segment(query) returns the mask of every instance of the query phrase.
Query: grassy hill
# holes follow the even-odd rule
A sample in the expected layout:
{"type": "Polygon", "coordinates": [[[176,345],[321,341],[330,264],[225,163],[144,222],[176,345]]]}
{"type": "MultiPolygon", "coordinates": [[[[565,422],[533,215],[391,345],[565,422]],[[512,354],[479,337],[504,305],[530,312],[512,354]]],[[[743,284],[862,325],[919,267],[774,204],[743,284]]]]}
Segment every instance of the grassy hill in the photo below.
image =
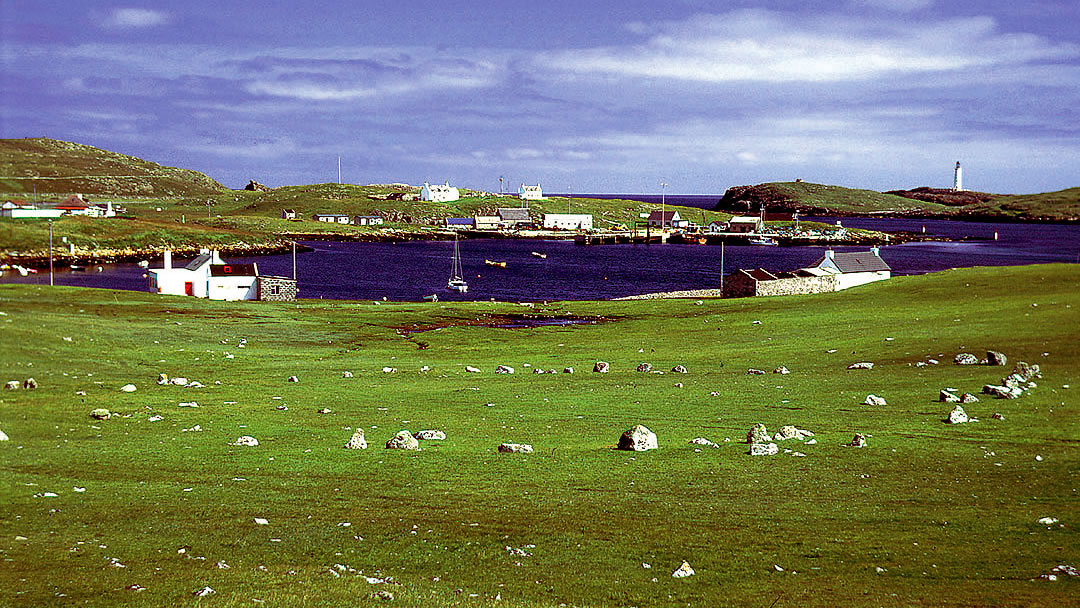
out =
{"type": "Polygon", "coordinates": [[[735,213],[755,213],[763,203],[770,210],[784,209],[807,214],[832,215],[882,215],[1052,221],[1080,221],[1080,187],[1057,192],[1025,195],[1003,195],[966,191],[958,193],[947,190],[925,188],[891,191],[886,193],[802,182],[779,182],[729,188],[715,209],[735,213]]]}
{"type": "Polygon", "coordinates": [[[78,193],[111,197],[124,196],[200,196],[224,192],[226,188],[204,174],[190,170],[163,166],[149,161],[80,144],[44,138],[26,139],[0,139],[0,192],[13,195],[37,193],[78,193]]]}
{"type": "Polygon", "coordinates": [[[394,606],[948,606],[1063,606],[1075,604],[1080,581],[1063,574],[1056,583],[1037,579],[1059,564],[1080,565],[1076,495],[1080,407],[1072,394],[1080,383],[1080,345],[1074,314],[1080,307],[1080,266],[1053,265],[952,271],[890,280],[828,295],[737,300],[555,303],[531,308],[505,303],[222,302],[93,289],[0,284],[0,381],[36,378],[38,389],[2,391],[0,402],[0,506],[0,588],[5,606],[81,605],[386,605],[374,593],[391,592],[394,606]],[[963,406],[979,423],[944,424],[950,405],[935,401],[944,386],[972,393],[1006,375],[1021,360],[1041,365],[1039,384],[1014,401],[988,398],[963,406]],[[750,457],[743,439],[754,423],[812,430],[816,444],[785,440],[774,457],[750,457]],[[526,312],[543,316],[606,316],[604,324],[523,329],[484,327],[526,312]],[[621,432],[640,422],[658,434],[659,450],[642,453],[612,451],[621,432]],[[447,439],[423,442],[421,452],[388,451],[383,444],[399,430],[440,429],[447,439]],[[1006,352],[1009,367],[952,365],[955,353],[1006,352]],[[203,388],[156,384],[159,372],[200,382],[203,388]],[[533,455],[497,454],[504,441],[530,443],[533,455]],[[362,452],[342,449],[358,427],[371,446],[362,452]],[[671,578],[683,559],[697,572],[686,579],[671,578]],[[747,371],[787,366],[789,375],[749,375],[747,371]],[[857,431],[869,437],[865,448],[844,447],[857,431]],[[230,446],[243,434],[257,438],[257,447],[230,446]],[[596,360],[611,362],[610,374],[591,373],[596,360]],[[88,417],[96,407],[116,413],[106,421],[88,417]],[[533,374],[531,370],[569,367],[577,373],[533,374]],[[863,405],[869,392],[886,398],[887,405],[863,405]],[[688,443],[697,436],[718,442],[719,448],[688,443]],[[216,595],[198,600],[191,595],[208,585],[216,595]],[[872,370],[847,370],[857,361],[875,362],[872,370]],[[516,367],[516,374],[494,374],[499,363],[516,367]],[[644,361],[666,374],[634,371],[644,361]]]}

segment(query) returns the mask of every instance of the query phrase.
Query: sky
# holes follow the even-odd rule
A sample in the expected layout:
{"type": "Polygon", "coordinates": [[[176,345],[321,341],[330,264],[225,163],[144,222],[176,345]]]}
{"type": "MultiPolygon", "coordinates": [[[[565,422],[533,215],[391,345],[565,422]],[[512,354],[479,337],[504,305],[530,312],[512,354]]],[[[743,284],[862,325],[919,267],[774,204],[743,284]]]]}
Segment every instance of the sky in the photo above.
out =
{"type": "Polygon", "coordinates": [[[490,191],[540,182],[547,193],[722,194],[729,186],[795,180],[877,190],[951,185],[956,161],[963,164],[965,188],[996,193],[1035,193],[1080,186],[1080,4],[1074,0],[784,0],[753,2],[690,0],[397,0],[389,2],[234,0],[136,1],[0,0],[0,138],[45,137],[73,141],[205,173],[229,187],[242,188],[250,178],[273,187],[338,181],[356,184],[427,181],[490,191]]]}

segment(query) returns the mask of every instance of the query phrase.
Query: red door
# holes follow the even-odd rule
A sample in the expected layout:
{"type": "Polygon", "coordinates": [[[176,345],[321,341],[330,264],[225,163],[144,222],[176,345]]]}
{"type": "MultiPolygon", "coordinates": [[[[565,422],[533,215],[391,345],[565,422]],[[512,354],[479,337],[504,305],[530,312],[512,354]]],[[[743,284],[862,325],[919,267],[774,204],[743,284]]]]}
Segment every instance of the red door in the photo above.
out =
{"type": "Polygon", "coordinates": [[[192,296],[194,296],[193,283],[194,282],[185,282],[185,295],[192,296]]]}

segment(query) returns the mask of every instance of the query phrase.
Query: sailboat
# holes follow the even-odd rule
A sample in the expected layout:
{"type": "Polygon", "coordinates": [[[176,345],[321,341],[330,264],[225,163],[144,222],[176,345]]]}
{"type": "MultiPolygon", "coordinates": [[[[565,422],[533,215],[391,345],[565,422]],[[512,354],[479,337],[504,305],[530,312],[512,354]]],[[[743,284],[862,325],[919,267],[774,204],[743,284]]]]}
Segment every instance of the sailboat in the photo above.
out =
{"type": "Polygon", "coordinates": [[[452,260],[452,273],[447,285],[448,289],[457,291],[463,293],[467,292],[468,287],[466,282],[462,276],[462,271],[458,238],[455,234],[453,259],[452,260]]]}

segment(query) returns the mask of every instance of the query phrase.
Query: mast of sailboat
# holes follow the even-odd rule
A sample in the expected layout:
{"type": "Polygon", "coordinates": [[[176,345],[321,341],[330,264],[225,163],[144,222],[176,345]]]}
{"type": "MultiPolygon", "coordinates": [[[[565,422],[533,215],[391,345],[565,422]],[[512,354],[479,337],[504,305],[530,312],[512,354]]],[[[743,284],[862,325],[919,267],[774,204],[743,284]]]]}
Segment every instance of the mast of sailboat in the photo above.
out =
{"type": "Polygon", "coordinates": [[[721,241],[721,264],[720,287],[720,298],[724,297],[724,243],[725,242],[721,241]]]}
{"type": "Polygon", "coordinates": [[[340,154],[337,159],[337,163],[338,177],[337,182],[340,186],[341,182],[341,159],[340,154]]]}

